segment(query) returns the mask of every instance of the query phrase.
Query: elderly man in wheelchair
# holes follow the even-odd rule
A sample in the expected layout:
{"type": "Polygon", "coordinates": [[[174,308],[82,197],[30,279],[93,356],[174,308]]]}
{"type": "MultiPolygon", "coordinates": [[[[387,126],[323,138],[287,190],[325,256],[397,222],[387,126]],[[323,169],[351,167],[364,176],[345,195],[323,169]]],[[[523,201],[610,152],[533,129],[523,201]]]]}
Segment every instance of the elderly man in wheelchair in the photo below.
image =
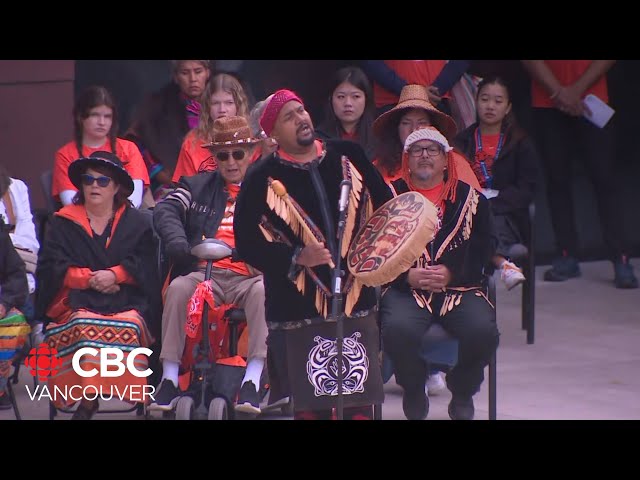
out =
{"type": "Polygon", "coordinates": [[[215,305],[232,304],[245,310],[248,329],[247,367],[235,406],[236,411],[252,414],[260,414],[259,386],[267,351],[266,343],[267,331],[264,306],[264,289],[262,275],[238,259],[235,253],[235,240],[233,228],[235,201],[258,139],[251,138],[251,131],[244,117],[226,117],[215,120],[213,127],[213,142],[203,147],[209,149],[213,156],[201,166],[198,175],[181,178],[178,187],[154,208],[154,226],[164,245],[164,252],[171,262],[170,283],[166,291],[162,323],[162,347],[160,355],[163,372],[162,379],[150,409],[168,411],[174,408],[180,396],[178,381],[186,339],[187,306],[198,285],[205,279],[206,260],[192,255],[192,248],[208,239],[214,239],[226,243],[232,250],[232,256],[214,262],[211,271],[211,284],[215,305]]]}

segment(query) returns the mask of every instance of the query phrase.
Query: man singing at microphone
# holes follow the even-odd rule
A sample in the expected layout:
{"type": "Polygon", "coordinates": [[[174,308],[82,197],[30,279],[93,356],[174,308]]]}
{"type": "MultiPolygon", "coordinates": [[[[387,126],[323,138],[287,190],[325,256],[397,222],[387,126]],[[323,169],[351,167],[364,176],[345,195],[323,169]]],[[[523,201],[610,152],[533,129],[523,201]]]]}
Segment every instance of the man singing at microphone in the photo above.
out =
{"type": "Polygon", "coordinates": [[[246,175],[237,201],[234,222],[237,251],[244,261],[263,272],[266,302],[266,318],[269,330],[268,343],[268,364],[271,384],[270,402],[293,394],[296,419],[331,419],[338,389],[338,378],[336,338],[336,319],[331,315],[333,266],[338,262],[343,272],[340,291],[343,299],[344,327],[342,395],[345,419],[372,419],[372,404],[382,402],[383,395],[378,356],[378,337],[375,290],[360,284],[347,270],[345,259],[349,245],[360,227],[373,212],[392,197],[390,190],[358,144],[341,140],[329,140],[325,143],[316,139],[312,121],[301,99],[291,90],[279,90],[272,96],[260,119],[261,128],[280,145],[277,151],[253,165],[246,175]],[[337,235],[341,209],[345,225],[342,246],[338,245],[337,235]]]}

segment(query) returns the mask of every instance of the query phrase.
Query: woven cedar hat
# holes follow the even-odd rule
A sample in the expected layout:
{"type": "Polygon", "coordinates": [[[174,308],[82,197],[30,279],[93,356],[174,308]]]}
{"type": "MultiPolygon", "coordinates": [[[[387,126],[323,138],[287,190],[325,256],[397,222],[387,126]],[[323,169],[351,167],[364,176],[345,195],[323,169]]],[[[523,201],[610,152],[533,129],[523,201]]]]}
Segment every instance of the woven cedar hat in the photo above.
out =
{"type": "Polygon", "coordinates": [[[415,108],[427,110],[433,125],[449,139],[453,139],[457,132],[457,126],[454,120],[448,115],[440,111],[430,103],[426,87],[422,85],[417,85],[407,85],[402,89],[398,103],[395,107],[379,116],[373,123],[373,132],[378,137],[382,137],[384,132],[393,124],[399,122],[399,118],[409,109],[415,108]]]}
{"type": "Polygon", "coordinates": [[[234,116],[218,118],[214,121],[212,130],[213,132],[213,142],[201,146],[204,148],[214,149],[227,146],[242,145],[251,145],[260,142],[262,139],[252,138],[252,131],[246,118],[241,116],[234,116]]]}

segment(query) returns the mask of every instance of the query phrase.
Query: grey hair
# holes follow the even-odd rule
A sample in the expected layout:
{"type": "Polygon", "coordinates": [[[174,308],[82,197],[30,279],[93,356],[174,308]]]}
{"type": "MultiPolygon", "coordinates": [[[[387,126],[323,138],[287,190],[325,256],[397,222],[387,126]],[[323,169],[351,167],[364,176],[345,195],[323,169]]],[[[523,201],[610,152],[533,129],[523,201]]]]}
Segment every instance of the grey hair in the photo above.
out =
{"type": "Polygon", "coordinates": [[[266,107],[272,98],[274,94],[271,94],[263,100],[257,102],[251,111],[249,116],[249,120],[250,126],[252,130],[253,136],[257,138],[261,138],[265,136],[265,134],[260,124],[260,119],[266,107]]]}

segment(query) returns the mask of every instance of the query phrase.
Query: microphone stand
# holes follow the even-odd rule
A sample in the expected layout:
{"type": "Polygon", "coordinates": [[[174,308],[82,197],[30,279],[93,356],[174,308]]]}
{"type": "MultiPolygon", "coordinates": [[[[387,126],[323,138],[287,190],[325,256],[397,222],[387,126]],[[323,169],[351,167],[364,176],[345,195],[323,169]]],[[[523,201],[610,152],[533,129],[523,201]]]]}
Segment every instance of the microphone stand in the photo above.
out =
{"type": "Polygon", "coordinates": [[[332,298],[332,315],[336,320],[337,369],[338,371],[338,385],[336,411],[337,420],[343,420],[344,405],[343,398],[343,383],[344,379],[343,358],[344,318],[342,307],[342,278],[343,272],[341,268],[341,254],[344,232],[346,224],[346,204],[352,185],[350,181],[344,180],[341,184],[341,195],[339,205],[339,218],[337,234],[337,243],[332,280],[333,297],[332,298]]]}

